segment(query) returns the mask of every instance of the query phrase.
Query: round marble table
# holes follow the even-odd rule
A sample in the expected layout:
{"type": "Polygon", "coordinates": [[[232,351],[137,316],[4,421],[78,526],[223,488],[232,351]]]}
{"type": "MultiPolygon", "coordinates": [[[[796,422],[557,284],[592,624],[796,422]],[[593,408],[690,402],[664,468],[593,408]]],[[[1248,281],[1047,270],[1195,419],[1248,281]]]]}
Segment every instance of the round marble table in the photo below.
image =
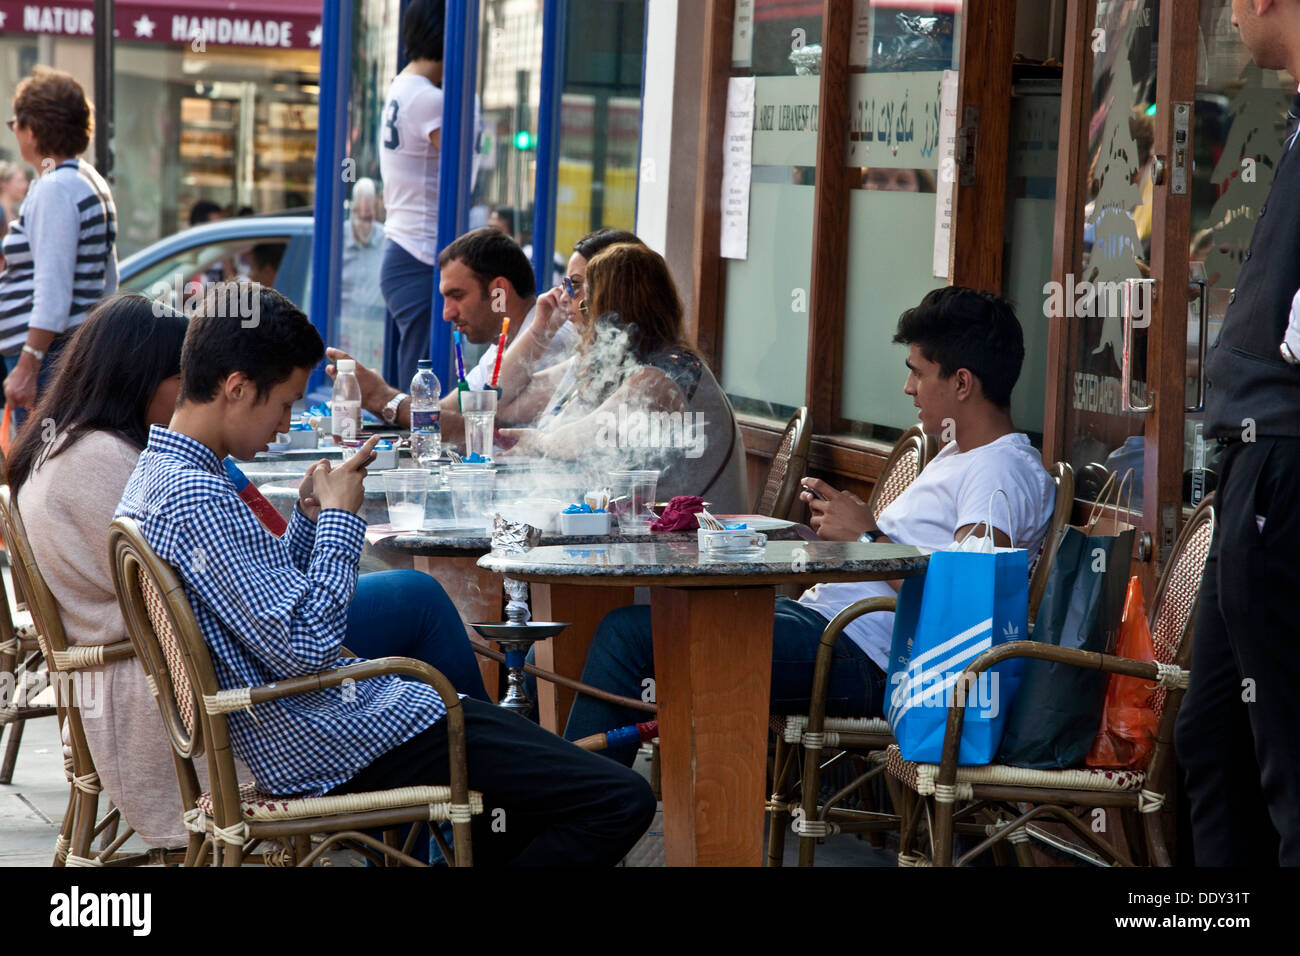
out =
{"type": "MultiPolygon", "coordinates": [[[[479,566],[478,559],[489,552],[491,546],[488,529],[454,528],[449,520],[426,519],[426,529],[419,532],[392,532],[386,524],[371,525],[366,532],[368,542],[381,560],[390,561],[385,551],[411,559],[412,567],[437,579],[459,611],[471,642],[482,640],[471,625],[476,622],[495,622],[502,619],[503,597],[501,577],[496,571],[479,566]]],[[[535,647],[537,665],[575,679],[581,676],[589,645],[601,620],[610,611],[635,603],[634,587],[630,582],[624,586],[599,588],[561,584],[533,586],[531,599],[534,619],[569,621],[570,627],[557,639],[539,642],[535,647]]],[[[654,533],[649,536],[570,536],[544,533],[540,543],[568,550],[586,545],[604,549],[655,542],[695,551],[695,531],[672,533],[654,533]]],[[[562,732],[575,692],[548,682],[538,683],[538,722],[551,731],[562,732]]],[[[492,693],[497,685],[497,663],[480,657],[485,684],[492,693]]],[[[768,533],[770,538],[796,538],[799,532],[794,527],[768,533]]]]}
{"type": "MultiPolygon", "coordinates": [[[[763,553],[751,558],[729,558],[699,553],[691,542],[542,546],[520,554],[488,554],[477,561],[480,567],[533,583],[534,618],[565,621],[605,590],[650,586],[660,736],[666,860],[668,865],[761,865],[775,588],[778,584],[897,579],[924,573],[929,554],[905,545],[828,542],[769,541],[763,553]],[[545,589],[565,595],[546,598],[545,589]]],[[[566,642],[565,634],[550,643],[566,642]]]]}

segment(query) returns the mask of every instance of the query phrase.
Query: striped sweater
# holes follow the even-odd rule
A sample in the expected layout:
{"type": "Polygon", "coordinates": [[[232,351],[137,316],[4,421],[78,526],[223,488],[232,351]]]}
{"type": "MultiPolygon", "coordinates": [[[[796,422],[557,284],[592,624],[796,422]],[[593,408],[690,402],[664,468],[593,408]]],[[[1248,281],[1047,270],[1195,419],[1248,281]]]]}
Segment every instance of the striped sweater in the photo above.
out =
{"type": "Polygon", "coordinates": [[[117,290],[118,272],[115,243],[117,230],[116,210],[107,185],[90,164],[72,158],[36,180],[0,248],[6,265],[0,276],[0,354],[14,354],[24,345],[29,327],[62,334],[76,327],[99,299],[117,290]]]}

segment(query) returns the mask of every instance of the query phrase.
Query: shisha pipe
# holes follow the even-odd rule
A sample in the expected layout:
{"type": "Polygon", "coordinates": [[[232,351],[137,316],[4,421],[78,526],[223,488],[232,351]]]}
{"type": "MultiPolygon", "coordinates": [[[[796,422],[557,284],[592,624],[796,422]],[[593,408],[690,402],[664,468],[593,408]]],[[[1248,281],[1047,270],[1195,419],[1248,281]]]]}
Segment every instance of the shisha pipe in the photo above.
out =
{"type": "MultiPolygon", "coordinates": [[[[569,623],[529,621],[531,614],[528,602],[528,584],[503,574],[503,585],[508,597],[505,622],[472,623],[473,628],[487,641],[496,641],[504,652],[507,671],[507,692],[498,705],[530,718],[535,706],[527,694],[524,682],[525,655],[532,643],[560,634],[569,623]]],[[[524,521],[512,521],[499,513],[494,516],[491,540],[493,554],[521,554],[540,544],[541,532],[524,521]]]]}

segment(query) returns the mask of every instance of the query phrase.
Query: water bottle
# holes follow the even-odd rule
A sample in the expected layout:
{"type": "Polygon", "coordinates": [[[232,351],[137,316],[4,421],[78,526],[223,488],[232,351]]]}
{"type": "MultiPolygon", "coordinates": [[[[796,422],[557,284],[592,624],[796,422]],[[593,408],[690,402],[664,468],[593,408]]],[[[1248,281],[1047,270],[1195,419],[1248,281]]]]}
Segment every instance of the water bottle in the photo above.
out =
{"type": "Polygon", "coordinates": [[[355,361],[350,359],[342,359],[337,362],[337,373],[334,383],[330,403],[333,444],[344,446],[358,446],[361,442],[361,390],[355,374],[355,361]]]}
{"type": "Polygon", "coordinates": [[[441,390],[440,382],[432,369],[432,362],[428,359],[419,359],[417,371],[410,385],[411,451],[420,468],[433,470],[441,454],[440,411],[439,403],[441,390]]]}

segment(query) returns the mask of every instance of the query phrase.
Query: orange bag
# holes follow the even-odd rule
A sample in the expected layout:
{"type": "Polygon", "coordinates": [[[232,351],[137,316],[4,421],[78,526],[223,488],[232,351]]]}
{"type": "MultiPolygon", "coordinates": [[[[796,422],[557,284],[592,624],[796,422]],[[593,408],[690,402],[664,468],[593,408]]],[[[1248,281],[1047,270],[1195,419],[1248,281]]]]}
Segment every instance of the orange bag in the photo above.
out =
{"type": "MultiPolygon", "coordinates": [[[[1086,759],[1086,764],[1092,767],[1144,769],[1153,749],[1158,720],[1154,708],[1154,685],[1143,679],[1112,673],[1108,684],[1102,721],[1093,745],[1086,759]]],[[[1154,661],[1154,649],[1146,614],[1140,579],[1134,575],[1130,581],[1125,603],[1116,656],[1139,661],[1154,661]]]]}
{"type": "Polygon", "coordinates": [[[11,406],[5,405],[2,419],[0,419],[0,450],[7,459],[11,451],[13,441],[11,431],[11,406]]]}

